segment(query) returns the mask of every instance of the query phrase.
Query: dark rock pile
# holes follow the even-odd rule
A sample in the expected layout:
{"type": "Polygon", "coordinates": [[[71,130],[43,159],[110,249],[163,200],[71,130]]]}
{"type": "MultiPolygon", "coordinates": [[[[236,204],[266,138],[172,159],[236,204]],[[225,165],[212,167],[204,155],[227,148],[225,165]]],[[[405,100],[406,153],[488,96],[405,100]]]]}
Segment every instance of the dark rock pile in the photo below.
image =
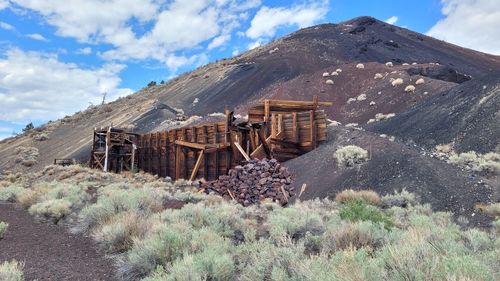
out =
{"type": "Polygon", "coordinates": [[[243,166],[237,166],[229,171],[228,175],[220,176],[218,180],[204,183],[201,186],[207,193],[212,192],[219,194],[228,200],[232,199],[245,206],[257,203],[263,200],[267,199],[284,205],[288,203],[289,198],[295,194],[294,189],[291,185],[292,181],[292,177],[287,168],[280,165],[276,159],[265,160],[252,160],[243,166]]]}

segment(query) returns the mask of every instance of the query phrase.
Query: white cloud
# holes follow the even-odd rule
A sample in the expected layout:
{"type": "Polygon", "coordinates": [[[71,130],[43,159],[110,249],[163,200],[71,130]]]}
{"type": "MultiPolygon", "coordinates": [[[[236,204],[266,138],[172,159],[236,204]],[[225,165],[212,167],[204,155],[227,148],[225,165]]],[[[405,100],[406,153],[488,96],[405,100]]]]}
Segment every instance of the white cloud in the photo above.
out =
{"type": "Polygon", "coordinates": [[[500,55],[500,38],[499,34],[500,18],[500,6],[498,0],[442,0],[442,12],[445,17],[434,25],[427,33],[428,35],[465,47],[493,54],[500,55]]]}
{"type": "Polygon", "coordinates": [[[10,30],[15,30],[15,27],[7,23],[0,21],[0,27],[1,29],[10,30]]]}
{"type": "Polygon", "coordinates": [[[26,52],[16,49],[10,49],[0,59],[0,103],[2,107],[0,114],[0,120],[11,122],[26,122],[30,120],[45,120],[59,118],[82,109],[90,103],[98,104],[102,97],[101,93],[108,92],[108,101],[132,93],[132,89],[118,88],[121,81],[118,75],[126,66],[119,64],[107,64],[97,69],[83,69],[72,63],[67,63],[59,61],[56,55],[33,52],[26,52]]]}
{"type": "Polygon", "coordinates": [[[259,37],[256,41],[249,43],[247,47],[249,51],[250,50],[257,48],[261,46],[266,43],[265,42],[264,39],[260,38],[259,37]]]}
{"type": "Polygon", "coordinates": [[[9,1],[7,0],[0,0],[0,10],[2,10],[8,7],[9,5],[9,1]]]}
{"type": "Polygon", "coordinates": [[[92,48],[88,47],[84,47],[86,48],[81,48],[76,50],[76,54],[86,55],[90,55],[92,52],[92,48]]]}
{"type": "Polygon", "coordinates": [[[27,34],[26,36],[32,39],[45,42],[46,42],[50,41],[43,36],[43,35],[36,33],[32,34],[27,34]]]}
{"type": "Polygon", "coordinates": [[[318,1],[309,3],[298,5],[289,8],[285,7],[278,7],[272,8],[265,6],[260,8],[252,20],[250,28],[246,31],[246,35],[250,38],[255,39],[262,37],[271,37],[275,35],[278,28],[285,26],[296,26],[300,28],[311,26],[319,20],[323,19],[328,10],[328,1],[318,1]]]}
{"type": "Polygon", "coordinates": [[[192,49],[207,41],[212,49],[221,45],[229,38],[232,31],[240,25],[241,18],[245,18],[245,12],[260,5],[260,0],[194,0],[190,1],[176,0],[161,3],[157,0],[111,0],[107,1],[97,0],[67,0],[62,6],[59,0],[36,1],[32,0],[14,0],[18,5],[34,11],[40,13],[49,24],[56,27],[58,35],[74,38],[81,42],[90,43],[103,43],[112,45],[113,49],[100,53],[102,57],[109,60],[144,60],[151,59],[159,61],[170,67],[180,67],[182,62],[187,63],[198,60],[204,54],[197,54],[187,57],[175,53],[188,49],[192,49]],[[140,34],[136,33],[130,24],[133,18],[141,24],[151,27],[140,34]]]}
{"type": "Polygon", "coordinates": [[[399,18],[396,16],[392,16],[384,21],[387,23],[393,25],[397,22],[399,18]]]}
{"type": "Polygon", "coordinates": [[[209,45],[208,45],[207,49],[210,50],[221,46],[231,39],[231,35],[229,34],[223,34],[225,35],[221,35],[213,39],[209,45]]]}

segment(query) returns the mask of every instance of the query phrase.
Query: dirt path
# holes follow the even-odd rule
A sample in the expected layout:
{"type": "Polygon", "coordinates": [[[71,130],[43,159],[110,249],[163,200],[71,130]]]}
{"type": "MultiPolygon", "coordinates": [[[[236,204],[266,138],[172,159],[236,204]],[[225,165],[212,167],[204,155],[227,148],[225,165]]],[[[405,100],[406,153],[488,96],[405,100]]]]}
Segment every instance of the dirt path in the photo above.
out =
{"type": "Polygon", "coordinates": [[[0,220],[9,223],[9,229],[4,239],[0,240],[0,262],[13,259],[25,262],[24,272],[26,280],[89,280],[114,280],[114,268],[111,260],[106,258],[101,254],[97,252],[95,244],[88,238],[71,234],[63,227],[46,223],[38,223],[25,211],[11,204],[0,203],[0,220]]]}

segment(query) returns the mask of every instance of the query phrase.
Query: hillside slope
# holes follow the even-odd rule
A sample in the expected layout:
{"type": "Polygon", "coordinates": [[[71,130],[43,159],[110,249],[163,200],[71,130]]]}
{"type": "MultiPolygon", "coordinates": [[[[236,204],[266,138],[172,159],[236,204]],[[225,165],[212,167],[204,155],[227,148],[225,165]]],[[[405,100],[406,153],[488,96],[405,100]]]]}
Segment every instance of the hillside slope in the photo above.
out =
{"type": "Polygon", "coordinates": [[[500,72],[498,72],[467,82],[440,94],[430,98],[411,109],[393,118],[368,127],[369,130],[396,136],[406,141],[410,141],[431,149],[436,145],[452,143],[457,152],[475,151],[485,153],[493,151],[500,152],[500,72]]]}
{"type": "Polygon", "coordinates": [[[168,120],[174,117],[176,109],[184,111],[186,115],[203,115],[223,111],[225,107],[236,108],[243,114],[249,105],[261,98],[286,98],[300,100],[311,100],[313,95],[319,95],[321,100],[334,101],[334,106],[326,110],[330,118],[343,122],[365,124],[377,114],[400,113],[430,97],[450,89],[467,80],[500,69],[500,57],[469,50],[367,17],[361,17],[343,23],[320,25],[300,30],[264,46],[244,53],[234,58],[215,62],[174,79],[167,84],[144,88],[135,94],[103,106],[92,108],[49,124],[41,129],[48,134],[48,140],[34,141],[35,132],[0,142],[0,169],[37,170],[52,162],[54,158],[77,158],[84,161],[89,157],[92,128],[111,125],[130,128],[138,132],[144,132],[165,129],[168,120]],[[15,162],[18,146],[35,147],[39,150],[38,162],[32,166],[25,167],[15,162]],[[426,83],[417,86],[414,93],[405,93],[404,88],[422,77],[426,83]],[[343,70],[339,76],[323,77],[324,72],[332,72],[338,68],[343,70]],[[398,86],[392,86],[391,79],[402,78],[404,82],[398,86]],[[383,75],[383,79],[373,79],[376,73],[383,75]],[[355,68],[361,61],[366,68],[355,68]],[[334,85],[326,84],[326,79],[331,79],[334,85]],[[386,66],[385,62],[392,62],[394,66],[386,66]],[[365,94],[365,99],[358,97],[365,94]]]}
{"type": "Polygon", "coordinates": [[[404,189],[419,196],[422,203],[431,204],[434,210],[452,212],[456,217],[463,216],[473,225],[486,225],[490,222],[487,216],[479,214],[474,208],[475,203],[482,203],[495,202],[500,199],[495,191],[499,187],[493,186],[499,182],[494,179],[489,180],[468,173],[443,161],[429,157],[429,153],[414,147],[398,142],[393,142],[376,134],[360,130],[346,128],[342,126],[330,126],[329,131],[329,140],[315,150],[285,163],[291,173],[296,176],[294,184],[298,191],[304,183],[308,186],[300,199],[305,200],[315,198],[334,198],[337,192],[347,189],[361,190],[370,188],[380,194],[388,194],[404,189]],[[347,168],[339,168],[334,156],[335,151],[342,146],[355,145],[363,148],[368,151],[371,159],[362,164],[347,168]]]}

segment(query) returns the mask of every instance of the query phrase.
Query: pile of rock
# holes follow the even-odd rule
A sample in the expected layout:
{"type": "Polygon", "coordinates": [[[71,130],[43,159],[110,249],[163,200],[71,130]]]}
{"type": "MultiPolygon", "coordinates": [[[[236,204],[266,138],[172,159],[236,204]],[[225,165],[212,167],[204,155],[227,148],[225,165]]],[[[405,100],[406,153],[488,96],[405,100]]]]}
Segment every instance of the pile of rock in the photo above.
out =
{"type": "Polygon", "coordinates": [[[252,160],[243,166],[237,166],[229,171],[228,175],[220,176],[218,180],[203,183],[201,187],[207,192],[214,192],[229,200],[235,200],[242,205],[246,206],[260,202],[267,199],[284,205],[288,203],[289,198],[295,194],[294,189],[291,185],[292,181],[292,177],[287,168],[280,165],[276,159],[252,160]]]}

